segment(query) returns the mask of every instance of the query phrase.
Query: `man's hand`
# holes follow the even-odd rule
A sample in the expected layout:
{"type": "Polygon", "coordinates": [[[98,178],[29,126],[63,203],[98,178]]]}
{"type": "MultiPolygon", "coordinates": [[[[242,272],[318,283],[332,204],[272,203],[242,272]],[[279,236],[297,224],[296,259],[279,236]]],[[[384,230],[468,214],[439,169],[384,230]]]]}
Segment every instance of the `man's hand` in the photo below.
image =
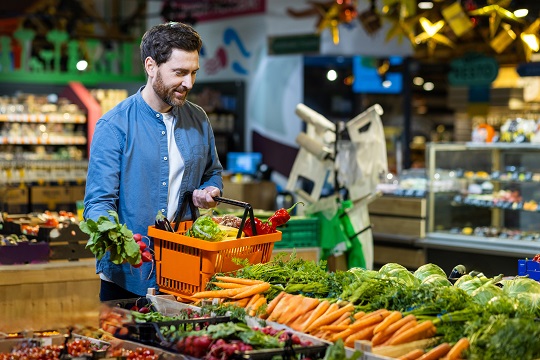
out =
{"type": "Polygon", "coordinates": [[[192,199],[195,206],[199,208],[206,209],[212,208],[217,206],[217,202],[212,198],[216,196],[220,196],[220,191],[217,187],[209,186],[202,190],[194,190],[192,195],[192,199]]]}

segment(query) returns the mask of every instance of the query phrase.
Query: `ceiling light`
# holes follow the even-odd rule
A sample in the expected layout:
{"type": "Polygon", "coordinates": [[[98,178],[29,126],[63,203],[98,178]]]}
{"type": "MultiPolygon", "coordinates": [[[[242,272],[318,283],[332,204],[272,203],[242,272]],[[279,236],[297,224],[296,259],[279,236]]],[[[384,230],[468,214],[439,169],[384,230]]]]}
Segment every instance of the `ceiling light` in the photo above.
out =
{"type": "Polygon", "coordinates": [[[429,1],[423,1],[418,3],[418,8],[422,9],[423,10],[432,9],[433,7],[433,2],[429,1]]]}
{"type": "Polygon", "coordinates": [[[335,81],[337,78],[337,72],[334,70],[332,69],[327,72],[327,79],[330,81],[335,81]]]}
{"type": "Polygon", "coordinates": [[[519,18],[520,18],[524,17],[528,15],[528,9],[522,8],[524,9],[518,9],[514,11],[514,15],[519,18]]]}
{"type": "Polygon", "coordinates": [[[424,79],[421,77],[418,76],[413,78],[413,84],[417,86],[422,86],[424,83],[424,79]]]}
{"type": "Polygon", "coordinates": [[[434,84],[431,82],[425,82],[423,86],[423,89],[426,91],[432,91],[434,88],[434,84]]]}

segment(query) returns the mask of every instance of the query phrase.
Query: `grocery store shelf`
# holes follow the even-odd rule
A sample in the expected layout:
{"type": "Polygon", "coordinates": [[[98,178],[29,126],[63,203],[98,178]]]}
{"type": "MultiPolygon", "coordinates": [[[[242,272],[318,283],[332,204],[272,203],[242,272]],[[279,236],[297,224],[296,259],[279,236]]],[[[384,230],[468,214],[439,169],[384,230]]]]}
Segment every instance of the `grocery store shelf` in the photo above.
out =
{"type": "Polygon", "coordinates": [[[65,137],[67,136],[53,137],[43,138],[35,136],[0,136],[0,144],[23,145],[85,145],[87,141],[86,137],[82,136],[73,136],[65,137]]]}
{"type": "Polygon", "coordinates": [[[12,114],[0,114],[0,122],[7,122],[30,123],[66,123],[82,124],[86,123],[86,116],[81,114],[60,113],[40,114],[24,114],[14,113],[12,114]]]}
{"type": "Polygon", "coordinates": [[[467,252],[491,255],[497,255],[522,258],[529,257],[533,254],[540,253],[540,242],[523,240],[510,240],[488,237],[480,237],[455,234],[428,233],[426,238],[418,240],[417,244],[426,248],[467,252]]]}

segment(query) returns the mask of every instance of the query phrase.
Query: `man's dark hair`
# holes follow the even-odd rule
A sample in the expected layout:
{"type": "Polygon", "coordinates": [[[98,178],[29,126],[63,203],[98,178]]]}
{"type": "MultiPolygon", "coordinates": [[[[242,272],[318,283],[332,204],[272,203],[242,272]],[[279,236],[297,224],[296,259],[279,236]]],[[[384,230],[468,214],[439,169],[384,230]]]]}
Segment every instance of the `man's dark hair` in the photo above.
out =
{"type": "Polygon", "coordinates": [[[150,57],[159,65],[166,62],[170,57],[173,49],[177,49],[189,52],[195,51],[200,52],[202,45],[202,41],[200,35],[189,25],[178,22],[170,22],[157,25],[150,29],[143,35],[140,47],[141,53],[141,59],[144,65],[145,58],[150,57]]]}

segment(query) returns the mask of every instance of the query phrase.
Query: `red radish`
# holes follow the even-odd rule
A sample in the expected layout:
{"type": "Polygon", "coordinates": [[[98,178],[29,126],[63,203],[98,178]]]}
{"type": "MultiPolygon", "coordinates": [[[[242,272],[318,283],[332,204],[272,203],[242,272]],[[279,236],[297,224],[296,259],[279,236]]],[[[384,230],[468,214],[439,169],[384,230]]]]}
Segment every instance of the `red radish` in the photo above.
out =
{"type": "Polygon", "coordinates": [[[139,245],[141,252],[145,250],[147,247],[147,245],[143,242],[145,241],[139,240],[141,241],[137,241],[138,246],[139,245]]]}
{"type": "Polygon", "coordinates": [[[142,258],[141,261],[137,264],[131,266],[137,268],[138,268],[142,266],[143,262],[142,258]]]}
{"type": "Polygon", "coordinates": [[[153,261],[153,257],[151,253],[147,250],[148,251],[143,251],[141,254],[142,261],[145,262],[151,262],[153,261]]]}
{"type": "Polygon", "coordinates": [[[133,235],[133,239],[137,242],[138,242],[142,240],[142,235],[138,233],[134,234],[133,235]]]}
{"type": "Polygon", "coordinates": [[[146,313],[150,312],[150,309],[148,307],[144,306],[142,307],[138,310],[141,313],[146,313]]]}

